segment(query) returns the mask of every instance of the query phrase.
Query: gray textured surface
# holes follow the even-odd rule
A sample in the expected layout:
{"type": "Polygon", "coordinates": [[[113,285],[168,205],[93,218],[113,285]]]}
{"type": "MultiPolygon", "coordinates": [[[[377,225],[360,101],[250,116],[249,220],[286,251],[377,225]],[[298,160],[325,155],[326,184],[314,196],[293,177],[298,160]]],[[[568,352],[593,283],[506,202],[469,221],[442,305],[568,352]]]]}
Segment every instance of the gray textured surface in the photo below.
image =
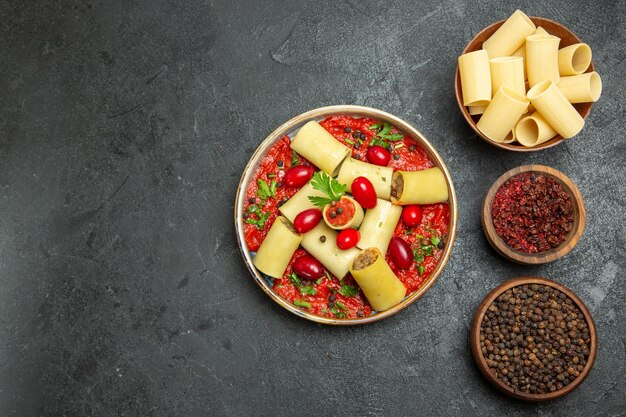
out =
{"type": "Polygon", "coordinates": [[[513,3],[461,1],[347,1],[245,3],[241,1],[0,1],[0,320],[0,415],[108,416],[279,415],[395,416],[414,415],[624,415],[626,411],[625,210],[626,3],[569,1],[513,3]],[[437,284],[416,305],[383,322],[359,328],[331,328],[303,321],[277,307],[256,287],[242,263],[233,232],[232,207],[239,176],[254,148],[272,129],[298,113],[326,104],[364,104],[393,112],[421,130],[439,150],[453,174],[459,198],[459,232],[452,258],[437,284]],[[506,153],[483,143],[467,128],[455,105],[452,83],[456,57],[477,30],[513,11],[515,7],[565,23],[591,46],[605,89],[581,136],[553,149],[529,155],[506,153]],[[557,279],[577,292],[588,304],[598,325],[600,344],[596,365],[586,382],[571,396],[545,405],[528,405],[505,398],[490,388],[472,363],[467,338],[471,313],[488,290],[504,280],[524,273],[557,279]],[[562,170],[578,184],[588,207],[588,226],[580,244],[569,256],[546,267],[521,267],[503,260],[490,249],[480,229],[480,202],[491,182],[506,170],[525,163],[543,163],[562,170]]]}

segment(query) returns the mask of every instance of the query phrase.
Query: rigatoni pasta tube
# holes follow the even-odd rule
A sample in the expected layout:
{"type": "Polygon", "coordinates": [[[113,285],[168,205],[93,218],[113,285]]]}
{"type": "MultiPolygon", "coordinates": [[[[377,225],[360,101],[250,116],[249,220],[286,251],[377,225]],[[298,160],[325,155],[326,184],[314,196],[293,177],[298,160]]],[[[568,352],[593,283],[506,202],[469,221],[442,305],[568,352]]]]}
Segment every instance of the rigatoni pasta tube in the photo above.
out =
{"type": "Polygon", "coordinates": [[[393,172],[393,168],[380,166],[368,163],[352,158],[347,158],[341,166],[336,180],[345,185],[350,189],[354,180],[358,177],[362,176],[368,179],[372,184],[376,192],[377,197],[385,199],[389,199],[391,188],[391,180],[393,172]]]}
{"type": "Polygon", "coordinates": [[[586,44],[582,43],[578,43],[563,48],[558,51],[558,59],[559,71],[561,76],[569,76],[582,74],[589,68],[592,58],[592,53],[591,48],[586,44]]]}
{"type": "Polygon", "coordinates": [[[346,196],[342,196],[339,202],[326,205],[323,210],[323,219],[330,228],[337,230],[343,230],[349,228],[358,228],[362,222],[364,217],[364,211],[360,204],[353,198],[346,196]],[[342,209],[340,214],[338,209],[342,209]],[[331,213],[335,213],[332,218],[331,213]]]}
{"type": "MultiPolygon", "coordinates": [[[[516,51],[511,54],[511,56],[516,56],[521,57],[525,59],[526,55],[525,49],[526,51],[525,39],[523,44],[516,51]]],[[[533,33],[530,35],[536,35],[540,34],[544,35],[548,35],[550,34],[541,27],[537,27],[533,33]]]]}
{"type": "Polygon", "coordinates": [[[293,222],[296,216],[303,211],[317,207],[307,198],[310,196],[327,196],[322,192],[314,189],[310,182],[305,185],[285,203],[279,207],[279,210],[283,216],[287,218],[289,221],[293,222]]]}
{"type": "Polygon", "coordinates": [[[449,197],[446,179],[441,169],[436,167],[426,169],[417,171],[396,171],[393,176],[391,201],[395,204],[399,205],[418,204],[433,204],[447,201],[449,197]]]}
{"type": "Polygon", "coordinates": [[[516,10],[498,29],[495,33],[490,36],[483,44],[483,49],[487,51],[490,58],[495,58],[505,56],[511,56],[524,42],[527,36],[531,35],[535,31],[536,27],[529,17],[519,10],[516,10]]]}
{"type": "Polygon", "coordinates": [[[529,90],[527,94],[528,98],[535,108],[554,129],[564,138],[570,138],[574,136],[582,130],[584,126],[584,120],[572,105],[568,101],[564,95],[554,82],[550,81],[543,81],[529,90]]]}
{"type": "Polygon", "coordinates": [[[495,95],[501,86],[507,86],[522,94],[526,94],[524,74],[524,60],[520,57],[498,57],[490,60],[490,67],[492,90],[492,95],[495,95]]]}
{"type": "Polygon", "coordinates": [[[324,222],[320,222],[315,228],[304,234],[301,244],[303,248],[307,251],[319,261],[334,275],[340,279],[348,273],[351,261],[358,255],[359,250],[355,248],[344,250],[339,249],[336,243],[337,236],[337,232],[327,226],[324,222]],[[324,235],[324,239],[319,239],[324,235]]]}
{"type": "Polygon", "coordinates": [[[350,272],[362,290],[373,309],[377,311],[384,311],[396,305],[402,301],[406,294],[406,288],[393,272],[385,260],[384,255],[376,248],[367,248],[358,255],[351,264],[350,268],[350,272]]]}
{"type": "Polygon", "coordinates": [[[316,121],[310,121],[300,128],[300,129],[293,139],[290,146],[294,151],[303,156],[320,169],[330,175],[334,176],[338,167],[345,158],[351,153],[350,149],[341,143],[328,132],[316,121]]]}
{"type": "MultiPolygon", "coordinates": [[[[504,139],[502,143],[508,144],[516,141],[515,126],[507,135],[505,139],[504,139]]],[[[524,115],[523,114],[515,125],[516,127],[518,122],[532,113],[531,111],[527,111],[524,115]]]]}
{"type": "MultiPolygon", "coordinates": [[[[526,59],[526,45],[524,41],[524,44],[517,49],[512,55],[513,56],[522,57],[524,60],[523,70],[524,72],[524,79],[527,80],[526,59]]],[[[541,27],[537,27],[535,31],[531,34],[534,35],[541,34],[545,35],[549,35],[547,31],[541,27]]]]}
{"type": "Polygon", "coordinates": [[[460,73],[463,102],[464,106],[476,106],[487,105],[491,99],[491,82],[489,64],[489,57],[486,51],[479,50],[461,55],[458,59],[459,75],[460,73]]]}
{"type": "Polygon", "coordinates": [[[274,278],[278,278],[282,277],[293,255],[304,237],[296,231],[288,220],[282,216],[278,216],[275,220],[253,259],[253,263],[259,271],[274,278]]]}
{"type": "Polygon", "coordinates": [[[503,142],[521,116],[527,111],[528,103],[526,96],[506,86],[500,88],[480,119],[477,124],[478,129],[490,139],[499,143],[503,142]]]}
{"type": "Polygon", "coordinates": [[[560,42],[560,38],[550,35],[533,35],[526,38],[526,62],[528,81],[531,88],[541,82],[547,80],[558,82],[559,78],[558,47],[560,42]]]}
{"type": "Polygon", "coordinates": [[[526,147],[533,147],[545,142],[556,136],[557,132],[550,125],[541,114],[535,112],[529,116],[523,118],[518,122],[513,131],[516,139],[519,143],[526,147]]]}
{"type": "Polygon", "coordinates": [[[367,210],[359,230],[361,236],[357,246],[363,249],[371,247],[377,247],[382,253],[386,253],[390,241],[402,213],[402,207],[395,205],[388,201],[379,198],[375,207],[367,210]]]}
{"type": "Polygon", "coordinates": [[[483,114],[485,109],[486,109],[487,105],[483,105],[481,106],[468,106],[468,111],[470,115],[479,115],[483,114]]]}
{"type": "Polygon", "coordinates": [[[600,97],[602,90],[602,82],[598,72],[592,72],[574,76],[562,77],[557,85],[558,87],[570,103],[575,103],[596,102],[600,97]]]}

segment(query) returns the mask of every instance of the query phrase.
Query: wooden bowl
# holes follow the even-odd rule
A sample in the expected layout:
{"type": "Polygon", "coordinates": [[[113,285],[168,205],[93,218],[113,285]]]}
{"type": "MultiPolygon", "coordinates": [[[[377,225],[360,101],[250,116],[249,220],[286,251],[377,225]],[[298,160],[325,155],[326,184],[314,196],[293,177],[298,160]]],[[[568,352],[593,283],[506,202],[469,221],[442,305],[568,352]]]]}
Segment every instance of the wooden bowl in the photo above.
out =
{"type": "Polygon", "coordinates": [[[425,294],[436,281],[443,270],[451,254],[456,234],[458,218],[456,195],[451,176],[443,160],[436,150],[423,134],[402,119],[383,111],[367,107],[351,105],[337,105],[315,109],[299,115],[284,123],[266,137],[250,158],[241,178],[238,186],[234,208],[234,219],[238,245],[246,265],[255,281],[272,300],[285,309],[296,315],[318,323],[334,325],[356,325],[374,322],[393,315],[415,302],[425,294]],[[356,117],[370,117],[390,123],[417,142],[426,153],[434,164],[442,170],[448,187],[450,216],[448,228],[448,237],[445,241],[445,246],[441,257],[436,268],[419,289],[403,299],[399,304],[385,311],[373,313],[369,316],[358,318],[332,318],[316,315],[300,309],[289,302],[276,293],[268,279],[258,271],[252,262],[253,255],[248,248],[245,240],[242,214],[246,198],[247,187],[261,161],[269,149],[279,140],[287,135],[293,137],[299,128],[311,120],[319,121],[332,115],[348,115],[356,117]]]}
{"type": "Polygon", "coordinates": [[[581,299],[567,287],[546,278],[523,276],[505,282],[493,289],[480,304],[476,310],[470,330],[470,345],[474,359],[478,367],[487,380],[500,391],[509,396],[522,400],[535,402],[555,399],[567,395],[580,385],[588,375],[592,368],[596,358],[597,350],[597,333],[595,324],[589,311],[581,299]],[[532,394],[513,389],[498,379],[490,370],[480,348],[480,327],[484,316],[488,308],[497,297],[508,289],[525,284],[540,284],[552,287],[562,292],[574,302],[584,316],[588,326],[590,335],[590,353],[582,372],[575,380],[561,389],[553,392],[541,394],[532,394]]]}
{"type": "Polygon", "coordinates": [[[586,213],[582,197],[578,189],[571,179],[558,170],[542,165],[525,165],[510,170],[497,179],[488,191],[484,200],[482,210],[482,226],[487,239],[493,248],[505,258],[521,264],[541,264],[553,261],[567,254],[578,242],[583,232],[586,222],[586,213]],[[492,201],[498,189],[507,181],[514,176],[524,172],[534,172],[543,174],[554,179],[561,184],[572,200],[574,208],[574,225],[564,241],[557,247],[545,252],[531,254],[518,251],[513,249],[497,234],[492,221],[492,201]]]}
{"type": "MultiPolygon", "coordinates": [[[[455,92],[458,105],[465,119],[478,136],[493,146],[512,151],[521,152],[531,152],[549,148],[556,145],[564,140],[559,134],[548,141],[534,147],[525,147],[520,144],[513,144],[499,143],[490,139],[481,132],[477,127],[477,123],[481,115],[471,116],[466,106],[463,105],[461,82],[458,64],[455,76],[455,92]]],[[[536,26],[540,26],[552,35],[559,37],[561,40],[559,48],[582,42],[574,33],[564,26],[554,21],[547,19],[534,16],[530,18],[536,26]]],[[[483,42],[487,40],[506,20],[502,20],[487,27],[478,33],[468,44],[463,51],[462,54],[475,51],[481,49],[483,42]]],[[[592,103],[572,104],[581,116],[581,117],[586,118],[592,108],[592,103]]],[[[595,70],[593,60],[586,72],[591,72],[595,70]]]]}

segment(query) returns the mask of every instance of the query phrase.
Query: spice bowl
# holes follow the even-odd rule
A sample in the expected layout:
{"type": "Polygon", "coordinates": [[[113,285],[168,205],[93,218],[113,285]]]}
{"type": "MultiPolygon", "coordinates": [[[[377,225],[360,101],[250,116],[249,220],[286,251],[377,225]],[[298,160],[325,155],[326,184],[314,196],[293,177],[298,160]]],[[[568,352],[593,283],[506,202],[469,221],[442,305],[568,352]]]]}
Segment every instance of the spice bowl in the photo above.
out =
{"type": "MultiPolygon", "coordinates": [[[[510,170],[497,179],[488,191],[483,202],[482,213],[482,224],[485,235],[492,247],[500,254],[506,258],[517,263],[533,265],[551,262],[562,257],[572,250],[579,240],[583,232],[586,222],[586,212],[583,199],[578,189],[571,179],[561,172],[553,168],[541,165],[525,165],[510,170]],[[498,233],[498,230],[494,224],[493,202],[499,189],[512,178],[524,173],[534,173],[545,178],[553,184],[558,184],[568,197],[571,202],[571,211],[568,215],[572,220],[568,226],[570,230],[563,234],[560,244],[545,251],[532,253],[511,247],[498,233]]],[[[512,206],[518,208],[525,203],[521,201],[511,201],[512,206]]],[[[551,226],[544,224],[537,224],[536,228],[541,228],[551,226]]],[[[532,222],[529,226],[535,226],[532,222]]],[[[557,212],[556,216],[561,215],[557,212]]]]}
{"type": "Polygon", "coordinates": [[[565,396],[578,387],[589,374],[594,364],[597,352],[597,331],[592,316],[582,300],[566,287],[549,279],[529,276],[523,276],[505,282],[493,289],[477,307],[470,330],[470,345],[473,357],[480,371],[493,386],[506,395],[521,400],[535,402],[551,400],[565,396]],[[505,357],[510,365],[499,367],[504,360],[505,356],[495,357],[496,367],[493,359],[487,359],[493,351],[501,349],[500,341],[494,341],[499,333],[505,333],[502,329],[507,327],[506,320],[510,320],[510,327],[519,334],[523,334],[522,340],[526,345],[518,344],[519,337],[506,337],[505,355],[516,350],[511,357],[505,357]],[[519,310],[526,308],[524,304],[526,299],[530,299],[532,304],[540,305],[545,295],[544,303],[552,303],[552,309],[544,308],[541,314],[535,310],[539,319],[521,314],[519,310]],[[526,384],[534,384],[537,388],[539,383],[552,387],[563,386],[549,392],[541,392],[533,393],[523,389],[526,384]],[[498,316],[498,331],[487,333],[488,329],[494,328],[494,315],[498,316]],[[552,354],[563,347],[567,353],[557,358],[552,354]],[[527,317],[531,325],[519,324],[518,317],[527,317]],[[525,335],[530,327],[536,336],[531,340],[525,335]],[[559,330],[561,322],[563,331],[553,339],[549,335],[555,336],[554,329],[559,330]],[[502,307],[503,303],[511,306],[506,312],[502,307]],[[576,318],[570,318],[573,311],[577,311],[576,318]],[[489,344],[485,343],[490,333],[491,337],[489,344]],[[500,296],[510,297],[504,302],[500,296]],[[484,321],[486,322],[484,332],[481,326],[484,321]],[[486,349],[495,346],[491,353],[486,349]],[[500,316],[512,318],[500,320],[500,316]],[[497,375],[509,381],[505,383],[497,375]],[[531,296],[527,295],[529,291],[535,293],[531,296]],[[547,330],[534,330],[534,325],[540,329],[547,330]],[[538,374],[547,379],[539,379],[538,374]],[[556,305],[565,307],[556,309],[556,305]],[[557,301],[549,297],[555,296],[557,301]],[[584,338],[584,343],[578,342],[584,338]]]}
{"type": "MultiPolygon", "coordinates": [[[[526,147],[517,143],[502,143],[496,142],[490,139],[478,129],[477,124],[480,115],[471,115],[468,109],[463,103],[461,80],[459,69],[457,64],[455,76],[455,93],[457,102],[460,110],[467,123],[479,137],[493,146],[510,151],[519,152],[533,152],[549,148],[558,144],[564,140],[562,136],[558,135],[545,142],[533,147],[526,147]]],[[[561,39],[559,47],[561,48],[582,42],[573,32],[563,25],[552,20],[540,17],[533,16],[529,16],[530,20],[538,27],[542,27],[550,34],[556,36],[561,39]]],[[[502,26],[506,20],[501,20],[485,28],[481,31],[467,44],[462,53],[463,54],[476,51],[481,49],[484,42],[502,26]]],[[[578,103],[573,106],[583,119],[587,117],[591,110],[592,103],[578,103]]],[[[595,71],[593,60],[586,72],[590,72],[595,71]]]]}

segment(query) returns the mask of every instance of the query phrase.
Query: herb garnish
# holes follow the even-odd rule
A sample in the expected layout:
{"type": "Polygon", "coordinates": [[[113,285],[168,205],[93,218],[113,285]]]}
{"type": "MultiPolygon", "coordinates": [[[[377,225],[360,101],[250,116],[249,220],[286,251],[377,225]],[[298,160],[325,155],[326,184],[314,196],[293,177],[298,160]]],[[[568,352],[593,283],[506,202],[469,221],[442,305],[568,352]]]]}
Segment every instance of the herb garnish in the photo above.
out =
{"type": "Polygon", "coordinates": [[[249,224],[253,224],[257,226],[257,228],[262,229],[264,226],[270,215],[270,212],[264,212],[259,214],[257,209],[256,206],[250,206],[248,210],[249,210],[249,212],[251,207],[255,207],[254,211],[251,211],[258,215],[258,219],[253,219],[249,217],[244,221],[249,224]]]}
{"type": "Polygon", "coordinates": [[[261,200],[263,204],[268,198],[275,197],[276,193],[277,183],[273,179],[269,185],[265,180],[260,179],[257,181],[258,187],[257,191],[257,195],[261,200]]]}
{"type": "Polygon", "coordinates": [[[310,285],[303,285],[301,278],[294,272],[290,273],[292,274],[288,274],[288,277],[294,286],[299,290],[302,295],[316,295],[317,291],[314,286],[310,285]]]}
{"type": "MultiPolygon", "coordinates": [[[[417,265],[418,274],[421,276],[426,268],[422,265],[426,256],[432,256],[441,240],[438,236],[434,235],[430,237],[430,244],[425,244],[422,242],[418,243],[417,247],[413,248],[413,252],[414,260],[417,265]]],[[[417,238],[424,240],[425,238],[420,235],[416,235],[417,238]]]]}
{"type": "Polygon", "coordinates": [[[293,304],[299,307],[311,308],[311,304],[308,302],[304,300],[294,300],[293,304]]]}
{"type": "Polygon", "coordinates": [[[345,193],[347,186],[338,182],[338,181],[322,171],[318,171],[313,176],[311,184],[314,189],[324,193],[329,197],[313,196],[308,196],[308,198],[315,206],[322,207],[334,201],[339,201],[342,195],[345,193]]]}
{"type": "Polygon", "coordinates": [[[344,304],[339,301],[336,301],[330,311],[331,311],[333,315],[337,318],[343,318],[347,317],[346,311],[347,309],[344,304]]]}
{"type": "Polygon", "coordinates": [[[404,138],[404,135],[400,133],[395,134],[391,133],[392,127],[391,123],[384,122],[381,129],[380,123],[369,126],[369,130],[379,130],[376,134],[372,139],[369,146],[381,146],[387,149],[391,149],[391,144],[390,146],[389,141],[398,141],[404,138]]]}
{"type": "Polygon", "coordinates": [[[357,295],[358,293],[358,289],[354,286],[341,283],[341,288],[340,293],[345,296],[348,297],[353,297],[357,295]]]}
{"type": "Polygon", "coordinates": [[[299,163],[299,159],[298,154],[294,151],[292,149],[292,156],[291,163],[291,167],[294,167],[298,165],[299,163]]]}

